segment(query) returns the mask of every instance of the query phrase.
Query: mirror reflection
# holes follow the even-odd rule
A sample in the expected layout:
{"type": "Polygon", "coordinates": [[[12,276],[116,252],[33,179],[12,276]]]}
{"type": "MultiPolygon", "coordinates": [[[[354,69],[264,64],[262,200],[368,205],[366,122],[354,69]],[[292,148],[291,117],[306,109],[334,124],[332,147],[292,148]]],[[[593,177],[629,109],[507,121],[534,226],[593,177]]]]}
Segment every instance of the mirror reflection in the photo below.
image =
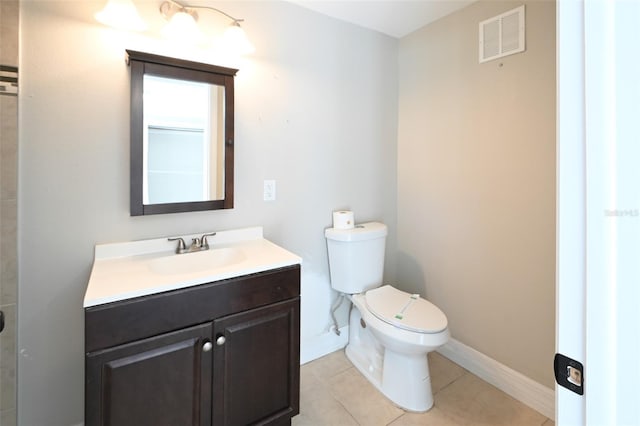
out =
{"type": "Polygon", "coordinates": [[[143,204],[150,204],[215,200],[224,199],[224,87],[206,83],[179,80],[149,75],[145,75],[143,80],[144,94],[143,102],[144,140],[143,204]]]}

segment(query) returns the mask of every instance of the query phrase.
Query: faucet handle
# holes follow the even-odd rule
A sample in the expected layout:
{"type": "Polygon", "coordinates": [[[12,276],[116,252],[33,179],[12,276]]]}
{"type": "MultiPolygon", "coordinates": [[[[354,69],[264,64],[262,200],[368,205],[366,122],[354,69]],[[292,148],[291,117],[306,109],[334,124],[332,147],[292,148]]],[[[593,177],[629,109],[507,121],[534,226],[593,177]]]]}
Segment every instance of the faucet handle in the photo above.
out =
{"type": "Polygon", "coordinates": [[[186,251],[186,245],[183,238],[179,237],[175,237],[177,238],[168,238],[168,241],[178,241],[178,245],[176,251],[177,254],[180,254],[186,251]]]}
{"type": "Polygon", "coordinates": [[[207,233],[203,234],[200,240],[201,242],[201,246],[206,246],[208,249],[208,244],[207,237],[216,235],[216,232],[210,232],[212,233],[207,233]]]}

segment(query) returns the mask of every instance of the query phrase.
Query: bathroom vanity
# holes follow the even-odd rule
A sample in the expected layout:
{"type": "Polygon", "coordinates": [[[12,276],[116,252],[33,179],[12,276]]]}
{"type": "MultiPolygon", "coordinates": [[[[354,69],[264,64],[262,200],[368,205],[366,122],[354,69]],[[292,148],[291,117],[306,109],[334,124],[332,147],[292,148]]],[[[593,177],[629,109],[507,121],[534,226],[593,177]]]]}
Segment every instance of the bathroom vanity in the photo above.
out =
{"type": "Polygon", "coordinates": [[[212,245],[208,253],[172,254],[175,246],[164,239],[100,246],[96,246],[96,257],[85,299],[85,425],[203,425],[288,424],[299,408],[300,258],[262,238],[262,228],[249,228],[243,230],[222,232],[210,239],[212,245]]]}

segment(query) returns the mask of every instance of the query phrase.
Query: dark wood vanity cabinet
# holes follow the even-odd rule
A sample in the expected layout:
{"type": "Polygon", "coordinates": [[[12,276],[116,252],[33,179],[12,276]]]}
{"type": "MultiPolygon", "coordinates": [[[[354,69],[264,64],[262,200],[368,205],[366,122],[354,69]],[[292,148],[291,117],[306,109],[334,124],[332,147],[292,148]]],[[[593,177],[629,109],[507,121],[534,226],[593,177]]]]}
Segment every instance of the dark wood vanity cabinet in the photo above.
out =
{"type": "Polygon", "coordinates": [[[168,292],[92,307],[85,309],[85,341],[86,353],[85,384],[85,426],[192,426],[268,424],[290,424],[290,418],[299,413],[300,266],[293,266],[168,292]]]}

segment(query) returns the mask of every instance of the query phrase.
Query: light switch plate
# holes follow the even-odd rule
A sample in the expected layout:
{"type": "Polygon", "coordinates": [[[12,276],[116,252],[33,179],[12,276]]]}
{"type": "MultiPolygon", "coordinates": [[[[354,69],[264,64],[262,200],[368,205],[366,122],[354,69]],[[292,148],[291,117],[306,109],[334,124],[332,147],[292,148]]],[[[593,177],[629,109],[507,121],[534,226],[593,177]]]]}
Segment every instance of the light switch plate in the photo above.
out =
{"type": "Polygon", "coordinates": [[[276,181],[274,180],[264,180],[264,188],[263,195],[264,201],[274,201],[276,198],[276,181]]]}

